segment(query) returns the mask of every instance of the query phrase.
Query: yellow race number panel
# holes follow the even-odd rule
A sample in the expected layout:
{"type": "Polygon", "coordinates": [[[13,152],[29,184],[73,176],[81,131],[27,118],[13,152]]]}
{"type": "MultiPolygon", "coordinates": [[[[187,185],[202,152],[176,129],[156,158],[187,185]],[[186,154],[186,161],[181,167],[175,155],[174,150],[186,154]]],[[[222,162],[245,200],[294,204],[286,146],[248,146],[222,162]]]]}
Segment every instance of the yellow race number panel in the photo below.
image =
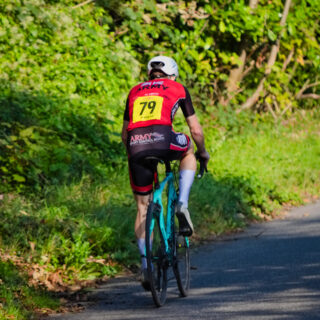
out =
{"type": "Polygon", "coordinates": [[[157,120],[161,119],[161,115],[163,104],[163,97],[157,96],[142,96],[144,97],[139,97],[134,101],[133,110],[133,123],[141,121],[157,120]]]}

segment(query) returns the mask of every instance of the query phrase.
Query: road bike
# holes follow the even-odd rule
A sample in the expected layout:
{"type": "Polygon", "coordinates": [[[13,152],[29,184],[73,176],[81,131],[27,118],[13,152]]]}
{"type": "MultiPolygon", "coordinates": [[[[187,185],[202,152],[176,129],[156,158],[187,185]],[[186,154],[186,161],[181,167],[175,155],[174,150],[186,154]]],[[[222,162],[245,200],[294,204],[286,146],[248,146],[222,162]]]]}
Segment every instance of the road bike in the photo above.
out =
{"type": "MultiPolygon", "coordinates": [[[[163,161],[157,158],[146,158],[152,166],[155,173],[155,185],[153,194],[153,198],[148,207],[146,221],[146,236],[145,240],[146,246],[147,271],[153,300],[156,306],[160,307],[165,303],[168,283],[168,271],[171,266],[176,279],[178,288],[181,296],[186,298],[190,285],[190,247],[188,237],[179,234],[178,220],[175,217],[175,208],[178,198],[178,182],[176,170],[171,171],[171,165],[169,161],[163,161]],[[158,180],[158,172],[157,168],[159,163],[164,163],[166,170],[165,178],[160,183],[158,180]]],[[[200,172],[198,176],[200,178],[204,172],[204,164],[200,160],[200,172]]]]}

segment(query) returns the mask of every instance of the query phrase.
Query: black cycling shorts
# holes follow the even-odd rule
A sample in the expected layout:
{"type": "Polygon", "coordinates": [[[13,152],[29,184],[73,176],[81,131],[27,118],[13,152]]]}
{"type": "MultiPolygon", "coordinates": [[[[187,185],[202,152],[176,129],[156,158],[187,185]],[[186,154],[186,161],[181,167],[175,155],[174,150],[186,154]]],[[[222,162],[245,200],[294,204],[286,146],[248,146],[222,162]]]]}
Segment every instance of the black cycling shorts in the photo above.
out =
{"type": "Polygon", "coordinates": [[[154,173],[153,167],[146,161],[144,159],[151,156],[157,157],[163,160],[178,160],[182,158],[189,148],[190,144],[190,139],[186,134],[174,132],[170,126],[155,125],[153,126],[138,128],[128,132],[127,148],[128,152],[128,157],[130,180],[131,186],[134,193],[142,195],[146,195],[151,193],[153,189],[154,173]]]}

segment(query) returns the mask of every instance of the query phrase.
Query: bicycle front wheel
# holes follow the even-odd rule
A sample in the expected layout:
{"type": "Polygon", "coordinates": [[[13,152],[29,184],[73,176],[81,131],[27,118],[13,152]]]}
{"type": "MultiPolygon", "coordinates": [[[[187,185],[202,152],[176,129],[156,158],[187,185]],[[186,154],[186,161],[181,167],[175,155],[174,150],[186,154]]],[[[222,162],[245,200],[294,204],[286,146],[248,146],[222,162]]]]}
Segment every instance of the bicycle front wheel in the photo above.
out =
{"type": "Polygon", "coordinates": [[[148,276],[150,283],[150,287],[152,294],[153,299],[155,304],[159,307],[163,305],[166,300],[167,284],[168,280],[167,277],[168,263],[165,250],[165,246],[162,234],[160,230],[159,221],[154,215],[157,209],[158,205],[153,202],[151,202],[148,208],[147,214],[146,225],[146,252],[147,264],[148,276]]]}
{"type": "Polygon", "coordinates": [[[179,290],[182,297],[186,297],[188,295],[188,291],[190,286],[190,262],[189,243],[188,238],[184,236],[176,234],[176,250],[175,261],[173,266],[174,272],[179,290]]]}

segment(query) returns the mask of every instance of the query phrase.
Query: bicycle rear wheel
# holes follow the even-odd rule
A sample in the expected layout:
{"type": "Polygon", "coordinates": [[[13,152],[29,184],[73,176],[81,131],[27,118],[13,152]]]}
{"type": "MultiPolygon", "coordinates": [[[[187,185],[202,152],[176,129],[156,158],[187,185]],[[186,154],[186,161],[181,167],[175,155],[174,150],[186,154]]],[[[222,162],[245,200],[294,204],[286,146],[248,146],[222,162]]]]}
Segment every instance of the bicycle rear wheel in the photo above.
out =
{"type": "Polygon", "coordinates": [[[165,247],[162,235],[160,231],[159,223],[158,219],[154,218],[154,214],[158,209],[158,205],[153,202],[151,202],[148,208],[146,222],[146,252],[147,264],[148,276],[150,283],[150,287],[152,294],[153,299],[155,304],[159,307],[163,305],[166,300],[167,284],[168,280],[167,278],[168,262],[166,256],[165,247]]]}
{"type": "Polygon", "coordinates": [[[176,252],[175,261],[173,267],[174,272],[179,290],[182,297],[186,297],[188,295],[188,291],[190,286],[190,262],[189,243],[188,238],[184,236],[176,234],[176,252]]]}

